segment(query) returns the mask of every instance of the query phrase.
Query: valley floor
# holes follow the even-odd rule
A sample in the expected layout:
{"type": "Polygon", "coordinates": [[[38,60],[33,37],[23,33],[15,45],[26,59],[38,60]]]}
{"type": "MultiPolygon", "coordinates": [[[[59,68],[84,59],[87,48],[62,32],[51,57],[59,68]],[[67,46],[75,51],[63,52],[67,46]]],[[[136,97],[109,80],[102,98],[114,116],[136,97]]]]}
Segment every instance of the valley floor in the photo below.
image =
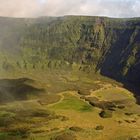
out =
{"type": "MultiPolygon", "coordinates": [[[[10,102],[1,103],[0,108],[0,140],[68,140],[140,140],[140,106],[136,104],[136,100],[131,92],[124,88],[122,84],[105,77],[103,77],[97,74],[89,74],[77,72],[53,71],[41,72],[35,71],[29,72],[24,73],[20,72],[11,74],[9,73],[0,75],[1,79],[18,79],[20,82],[19,78],[25,77],[34,81],[25,80],[25,85],[29,86],[36,87],[36,89],[45,89],[40,93],[35,96],[34,94],[30,95],[27,94],[26,100],[24,99],[16,100],[8,101],[10,102]]],[[[0,82],[0,86],[0,87],[4,88],[3,84],[1,84],[4,81],[0,82]]]]}

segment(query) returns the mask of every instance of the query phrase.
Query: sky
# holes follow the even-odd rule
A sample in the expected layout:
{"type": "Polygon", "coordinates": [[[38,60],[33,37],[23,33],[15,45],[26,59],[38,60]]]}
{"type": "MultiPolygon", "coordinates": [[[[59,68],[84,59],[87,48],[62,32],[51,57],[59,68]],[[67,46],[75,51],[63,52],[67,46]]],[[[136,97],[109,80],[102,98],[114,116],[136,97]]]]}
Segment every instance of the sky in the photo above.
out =
{"type": "Polygon", "coordinates": [[[13,17],[31,17],[50,16],[55,16],[74,15],[83,15],[98,16],[117,17],[140,17],[140,0],[0,0],[0,16],[13,17]]]}

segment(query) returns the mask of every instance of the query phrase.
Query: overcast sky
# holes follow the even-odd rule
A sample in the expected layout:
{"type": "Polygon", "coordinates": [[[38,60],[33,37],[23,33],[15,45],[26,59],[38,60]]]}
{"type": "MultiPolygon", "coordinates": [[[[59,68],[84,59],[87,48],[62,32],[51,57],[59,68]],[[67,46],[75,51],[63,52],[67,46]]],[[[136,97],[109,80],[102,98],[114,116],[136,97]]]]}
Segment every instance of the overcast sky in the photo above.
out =
{"type": "Polygon", "coordinates": [[[119,17],[140,17],[140,0],[0,0],[0,16],[17,17],[30,17],[49,16],[54,16],[73,15],[83,15],[100,16],[119,17]]]}

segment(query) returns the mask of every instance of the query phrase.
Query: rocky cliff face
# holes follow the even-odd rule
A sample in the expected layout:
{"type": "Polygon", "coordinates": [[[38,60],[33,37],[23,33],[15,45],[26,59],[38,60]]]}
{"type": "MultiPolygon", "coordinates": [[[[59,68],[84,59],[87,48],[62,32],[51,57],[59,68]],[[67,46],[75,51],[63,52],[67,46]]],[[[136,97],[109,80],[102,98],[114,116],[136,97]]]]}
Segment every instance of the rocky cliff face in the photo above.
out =
{"type": "Polygon", "coordinates": [[[41,64],[41,68],[45,65],[49,66],[51,62],[56,61],[54,66],[61,64],[68,63],[69,66],[75,63],[79,65],[79,70],[85,70],[85,67],[89,71],[97,71],[104,75],[120,80],[124,80],[131,81],[134,83],[140,82],[140,18],[126,19],[116,19],[101,17],[65,16],[67,17],[50,18],[52,17],[45,17],[34,19],[20,19],[4,18],[0,18],[0,38],[1,62],[1,66],[3,66],[10,63],[8,58],[13,58],[17,66],[25,65],[23,66],[32,65],[33,68],[41,64]]]}

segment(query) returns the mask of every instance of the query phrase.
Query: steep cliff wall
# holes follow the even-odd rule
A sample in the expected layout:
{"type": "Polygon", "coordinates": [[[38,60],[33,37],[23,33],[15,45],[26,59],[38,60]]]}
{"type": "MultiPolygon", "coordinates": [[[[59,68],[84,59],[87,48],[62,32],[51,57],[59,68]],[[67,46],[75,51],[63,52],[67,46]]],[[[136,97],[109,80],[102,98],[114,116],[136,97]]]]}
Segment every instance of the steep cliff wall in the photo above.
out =
{"type": "Polygon", "coordinates": [[[7,65],[4,63],[9,63],[9,59],[13,58],[17,66],[22,65],[32,65],[33,68],[41,63],[42,68],[47,62],[47,66],[49,66],[51,62],[57,60],[55,67],[59,63],[64,64],[64,62],[70,65],[74,63],[79,64],[79,70],[84,70],[85,66],[89,71],[97,71],[104,75],[120,80],[127,80],[136,83],[140,82],[140,18],[126,19],[117,19],[102,17],[95,17],[73,16],[68,16],[64,17],[45,17],[34,19],[20,19],[4,18],[0,18],[0,39],[1,61],[1,66],[7,65]]]}

